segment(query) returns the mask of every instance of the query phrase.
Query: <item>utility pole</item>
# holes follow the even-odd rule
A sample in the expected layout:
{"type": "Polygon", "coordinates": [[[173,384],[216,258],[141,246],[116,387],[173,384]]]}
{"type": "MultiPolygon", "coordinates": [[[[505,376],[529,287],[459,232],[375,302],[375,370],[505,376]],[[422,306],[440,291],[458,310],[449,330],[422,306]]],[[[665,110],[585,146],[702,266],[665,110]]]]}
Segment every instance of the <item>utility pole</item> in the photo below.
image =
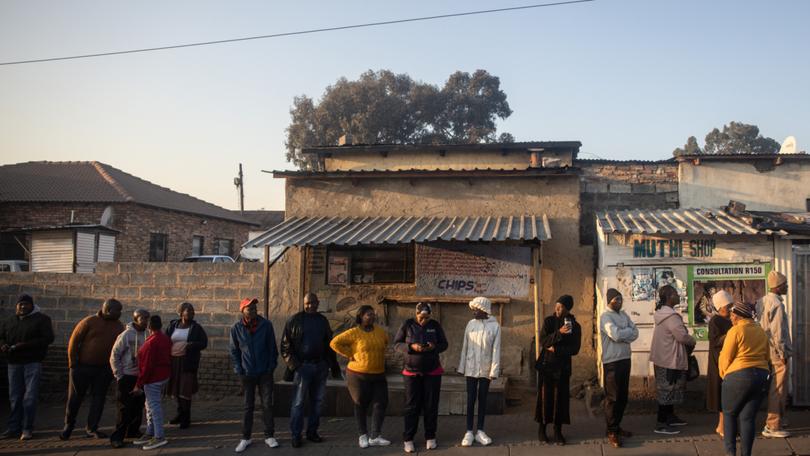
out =
{"type": "Polygon", "coordinates": [[[240,162],[239,166],[239,170],[238,177],[234,178],[234,183],[237,188],[239,192],[239,199],[240,215],[243,215],[244,209],[244,189],[243,176],[242,165],[240,162]]]}

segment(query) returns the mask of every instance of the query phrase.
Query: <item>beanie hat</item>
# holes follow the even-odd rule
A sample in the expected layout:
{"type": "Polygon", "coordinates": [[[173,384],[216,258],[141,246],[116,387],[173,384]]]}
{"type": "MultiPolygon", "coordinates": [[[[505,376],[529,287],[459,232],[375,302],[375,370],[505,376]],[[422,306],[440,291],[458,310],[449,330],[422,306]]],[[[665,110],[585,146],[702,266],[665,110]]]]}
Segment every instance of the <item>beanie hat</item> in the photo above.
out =
{"type": "Polygon", "coordinates": [[[563,305],[566,309],[570,311],[573,307],[574,303],[572,296],[568,295],[563,295],[558,298],[556,302],[557,302],[563,305]]]}
{"type": "Polygon", "coordinates": [[[421,302],[416,305],[416,310],[417,314],[424,313],[431,314],[432,312],[432,308],[430,304],[425,302],[421,302]]]}
{"type": "Polygon", "coordinates": [[[741,302],[738,302],[733,305],[732,312],[744,318],[752,318],[756,312],[756,308],[753,304],[741,302]]]}
{"type": "Polygon", "coordinates": [[[491,313],[491,302],[488,298],[484,297],[477,297],[469,302],[469,307],[474,310],[477,309],[486,313],[489,314],[491,313]]]}
{"type": "Polygon", "coordinates": [[[33,305],[34,303],[33,298],[28,294],[20,294],[17,300],[17,303],[27,303],[33,305]]]}
{"type": "Polygon", "coordinates": [[[240,312],[244,310],[247,307],[254,303],[258,303],[259,302],[258,298],[246,298],[241,301],[240,306],[240,312]]]}
{"type": "Polygon", "coordinates": [[[614,288],[609,288],[606,293],[606,302],[609,303],[615,298],[618,296],[622,296],[620,292],[614,288]]]}
{"type": "Polygon", "coordinates": [[[731,294],[724,290],[720,290],[722,291],[717,292],[712,296],[712,300],[713,306],[716,310],[718,310],[730,304],[734,304],[734,300],[731,294]]]}
{"type": "Polygon", "coordinates": [[[785,275],[775,270],[771,270],[768,275],[767,280],[769,290],[770,289],[778,287],[783,284],[787,281],[785,275]]]}

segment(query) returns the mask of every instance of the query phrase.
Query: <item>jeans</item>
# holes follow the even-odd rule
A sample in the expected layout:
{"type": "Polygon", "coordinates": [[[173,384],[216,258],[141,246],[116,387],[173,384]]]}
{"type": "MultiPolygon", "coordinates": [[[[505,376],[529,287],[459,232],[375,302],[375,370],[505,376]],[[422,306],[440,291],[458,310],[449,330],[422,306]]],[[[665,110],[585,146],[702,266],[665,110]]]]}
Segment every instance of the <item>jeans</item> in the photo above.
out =
{"type": "Polygon", "coordinates": [[[354,403],[354,412],[360,435],[367,435],[371,438],[377,438],[380,434],[388,402],[388,389],[385,374],[364,374],[347,371],[346,378],[347,387],[354,403]],[[372,430],[369,436],[367,426],[367,413],[370,405],[372,405],[372,430]]]}
{"type": "Polygon", "coordinates": [[[137,377],[130,375],[125,375],[117,381],[117,404],[116,429],[110,437],[111,442],[122,442],[128,437],[139,437],[145,400],[145,395],[133,395],[131,393],[136,383],[137,377]]]}
{"type": "Polygon", "coordinates": [[[167,383],[168,379],[158,382],[143,385],[143,389],[145,396],[147,425],[146,430],[146,435],[150,435],[158,439],[163,439],[165,436],[163,427],[164,423],[164,419],[161,399],[163,386],[167,383]]]}
{"type": "Polygon", "coordinates": [[[771,362],[773,369],[773,374],[768,395],[768,400],[766,425],[771,430],[782,430],[782,421],[785,414],[785,410],[787,403],[788,389],[787,385],[789,381],[787,364],[780,359],[772,359],[771,362]]]}
{"type": "Polygon", "coordinates": [[[441,386],[441,375],[430,376],[424,375],[411,376],[405,375],[404,379],[405,387],[405,400],[404,419],[405,427],[403,435],[403,441],[412,441],[417,431],[420,414],[424,414],[425,440],[435,439],[437,427],[439,397],[441,386]]]}
{"type": "Polygon", "coordinates": [[[620,426],[626,406],[628,402],[628,396],[631,365],[631,359],[624,359],[603,365],[605,398],[604,407],[607,429],[608,433],[617,433],[621,430],[620,426]]]}
{"type": "Polygon", "coordinates": [[[107,390],[113,377],[109,366],[86,366],[80,365],[70,369],[69,374],[69,387],[65,421],[65,428],[73,430],[78,412],[87,390],[91,389],[92,401],[88,412],[87,431],[97,431],[105,403],[107,390]]]}
{"type": "Polygon", "coordinates": [[[241,378],[244,391],[244,409],[242,433],[242,438],[246,440],[251,439],[254,416],[255,404],[255,392],[258,387],[262,408],[262,416],[264,424],[264,434],[265,438],[274,437],[273,398],[273,375],[272,372],[256,376],[242,376],[241,378]]]}
{"type": "Polygon", "coordinates": [[[752,454],[752,448],[756,434],[755,427],[756,414],[763,399],[767,396],[770,382],[768,370],[756,368],[746,368],[727,374],[723,380],[721,396],[724,420],[724,446],[727,454],[736,454],[736,437],[739,431],[742,456],[748,456],[752,454]]]}
{"type": "Polygon", "coordinates": [[[13,433],[19,433],[24,430],[32,431],[36,412],[39,385],[42,369],[42,364],[37,362],[22,364],[8,364],[9,399],[10,403],[10,413],[8,421],[8,430],[13,433]]]}
{"type": "Polygon", "coordinates": [[[318,429],[326,391],[326,383],[328,372],[328,367],[326,363],[322,362],[304,362],[295,371],[293,381],[293,397],[291,409],[290,426],[292,437],[297,439],[301,437],[303,428],[304,408],[305,399],[307,395],[311,403],[311,407],[307,424],[307,435],[316,434],[318,429]]]}
{"type": "Polygon", "coordinates": [[[491,382],[489,378],[484,378],[466,377],[467,405],[467,414],[466,419],[467,431],[473,431],[475,405],[476,399],[478,403],[478,417],[476,430],[483,431],[486,412],[486,407],[489,389],[491,382]]]}

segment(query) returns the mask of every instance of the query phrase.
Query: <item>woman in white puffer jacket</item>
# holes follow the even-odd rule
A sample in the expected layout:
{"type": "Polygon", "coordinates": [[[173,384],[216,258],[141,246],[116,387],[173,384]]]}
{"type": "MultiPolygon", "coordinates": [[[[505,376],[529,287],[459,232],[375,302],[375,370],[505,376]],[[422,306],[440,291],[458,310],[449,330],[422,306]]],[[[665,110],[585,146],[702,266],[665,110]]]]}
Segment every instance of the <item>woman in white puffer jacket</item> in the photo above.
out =
{"type": "Polygon", "coordinates": [[[466,377],[467,404],[467,430],[461,444],[466,447],[472,445],[474,441],[486,446],[493,442],[483,430],[486,411],[486,405],[490,382],[499,375],[500,367],[500,351],[501,333],[499,323],[491,314],[491,301],[485,297],[475,297],[468,305],[473,311],[474,317],[468,324],[466,328],[458,368],[458,372],[466,377]],[[473,433],[474,410],[477,399],[478,409],[477,432],[473,433]]]}

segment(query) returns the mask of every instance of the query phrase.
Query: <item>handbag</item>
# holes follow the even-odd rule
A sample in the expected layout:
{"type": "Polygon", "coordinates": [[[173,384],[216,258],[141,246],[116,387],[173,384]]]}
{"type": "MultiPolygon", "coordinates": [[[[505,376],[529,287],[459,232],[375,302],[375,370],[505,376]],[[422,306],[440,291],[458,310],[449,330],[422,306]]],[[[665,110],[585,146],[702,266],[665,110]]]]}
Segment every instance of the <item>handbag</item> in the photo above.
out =
{"type": "Polygon", "coordinates": [[[700,376],[700,371],[697,359],[694,355],[689,355],[688,362],[687,381],[692,381],[696,379],[700,376]]]}

